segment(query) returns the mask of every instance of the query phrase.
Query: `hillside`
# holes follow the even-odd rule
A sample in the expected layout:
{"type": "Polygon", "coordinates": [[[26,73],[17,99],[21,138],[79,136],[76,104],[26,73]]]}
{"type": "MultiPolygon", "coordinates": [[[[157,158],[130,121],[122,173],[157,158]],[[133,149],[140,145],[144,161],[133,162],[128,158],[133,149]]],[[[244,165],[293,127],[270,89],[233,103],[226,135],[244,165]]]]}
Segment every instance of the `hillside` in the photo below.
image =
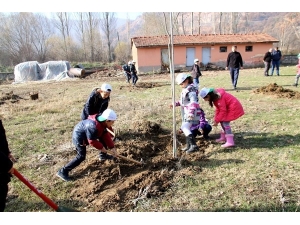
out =
{"type": "MultiPolygon", "coordinates": [[[[281,41],[280,46],[283,52],[296,54],[300,49],[299,38],[298,36],[300,24],[300,13],[282,12],[264,12],[230,13],[217,13],[205,12],[200,15],[201,19],[199,23],[199,12],[193,12],[193,34],[197,34],[200,32],[201,34],[218,33],[232,33],[230,29],[234,30],[234,33],[258,33],[262,32],[267,33],[281,41]],[[230,24],[231,18],[235,15],[234,25],[230,24]]],[[[120,24],[118,29],[119,31],[120,40],[127,41],[127,37],[166,35],[163,14],[164,13],[146,12],[129,23],[129,36],[128,33],[128,23],[120,24]]],[[[182,14],[178,14],[174,13],[173,35],[191,34],[191,12],[187,12],[182,14]]],[[[167,26],[169,26],[169,17],[166,15],[167,26]]]]}

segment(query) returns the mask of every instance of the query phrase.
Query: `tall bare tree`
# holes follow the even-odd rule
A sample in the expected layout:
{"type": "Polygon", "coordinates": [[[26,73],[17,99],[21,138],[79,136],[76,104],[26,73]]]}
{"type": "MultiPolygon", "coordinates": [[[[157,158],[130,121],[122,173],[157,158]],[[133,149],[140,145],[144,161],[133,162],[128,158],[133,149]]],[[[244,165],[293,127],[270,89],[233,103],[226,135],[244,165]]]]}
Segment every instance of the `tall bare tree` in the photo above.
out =
{"type": "Polygon", "coordinates": [[[89,12],[87,14],[87,29],[89,37],[90,55],[91,61],[94,62],[95,60],[95,34],[96,30],[99,25],[100,20],[99,19],[101,18],[97,18],[97,13],[89,12]]]}
{"type": "Polygon", "coordinates": [[[33,48],[34,48],[37,55],[37,60],[41,62],[45,62],[48,58],[47,57],[48,52],[50,47],[48,41],[49,37],[51,37],[53,32],[53,29],[51,28],[49,19],[44,16],[40,14],[38,14],[33,17],[28,18],[31,25],[32,37],[33,37],[32,44],[33,48]]]}
{"type": "Polygon", "coordinates": [[[191,33],[193,36],[193,28],[194,30],[193,22],[194,24],[193,12],[191,12],[191,33]]]}
{"type": "Polygon", "coordinates": [[[142,17],[144,21],[144,23],[141,29],[141,31],[140,35],[151,36],[161,35],[165,35],[165,29],[164,16],[163,12],[147,12],[143,13],[142,17]]]}
{"type": "Polygon", "coordinates": [[[198,12],[198,34],[201,34],[201,12],[198,12]]]}
{"type": "Polygon", "coordinates": [[[75,28],[77,32],[76,33],[79,37],[80,43],[81,41],[82,47],[83,57],[84,61],[86,61],[88,60],[87,55],[87,49],[86,44],[87,46],[86,35],[86,13],[84,12],[78,12],[73,14],[77,22],[75,24],[75,28]]]}
{"type": "Polygon", "coordinates": [[[185,26],[184,13],[182,13],[181,16],[181,23],[183,34],[184,35],[186,35],[185,26]]]}
{"type": "Polygon", "coordinates": [[[1,46],[6,52],[10,56],[12,63],[16,64],[25,61],[42,61],[46,60],[47,53],[48,49],[48,43],[47,41],[51,34],[48,26],[47,19],[39,15],[35,16],[33,13],[25,12],[20,13],[13,13],[1,19],[0,25],[1,33],[0,38],[1,46]]]}
{"type": "Polygon", "coordinates": [[[219,34],[222,34],[222,20],[223,12],[220,12],[219,15],[219,34]]]}
{"type": "Polygon", "coordinates": [[[63,47],[65,54],[64,58],[70,59],[70,54],[69,50],[70,44],[69,40],[70,38],[70,32],[71,28],[70,19],[69,13],[65,12],[56,12],[55,14],[57,18],[54,23],[55,27],[59,30],[63,38],[63,43],[64,43],[63,47]]]}
{"type": "Polygon", "coordinates": [[[100,23],[102,30],[104,33],[106,38],[108,50],[108,62],[112,62],[113,58],[112,57],[113,50],[112,52],[112,46],[113,36],[116,32],[116,23],[117,21],[114,12],[102,12],[101,15],[100,23]]]}

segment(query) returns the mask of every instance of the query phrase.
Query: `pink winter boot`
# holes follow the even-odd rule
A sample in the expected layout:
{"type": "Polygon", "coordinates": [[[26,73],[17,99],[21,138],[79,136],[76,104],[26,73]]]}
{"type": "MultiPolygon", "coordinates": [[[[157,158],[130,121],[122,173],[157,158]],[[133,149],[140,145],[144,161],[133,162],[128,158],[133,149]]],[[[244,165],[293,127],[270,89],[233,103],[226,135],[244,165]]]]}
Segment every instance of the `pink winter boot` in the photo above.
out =
{"type": "Polygon", "coordinates": [[[226,141],[225,135],[224,131],[221,131],[220,136],[220,138],[215,140],[216,142],[221,143],[226,141]]]}
{"type": "Polygon", "coordinates": [[[229,134],[225,135],[226,139],[226,143],[220,146],[224,148],[230,147],[232,147],[236,144],[234,144],[234,139],[233,141],[234,135],[232,134],[229,134]]]}

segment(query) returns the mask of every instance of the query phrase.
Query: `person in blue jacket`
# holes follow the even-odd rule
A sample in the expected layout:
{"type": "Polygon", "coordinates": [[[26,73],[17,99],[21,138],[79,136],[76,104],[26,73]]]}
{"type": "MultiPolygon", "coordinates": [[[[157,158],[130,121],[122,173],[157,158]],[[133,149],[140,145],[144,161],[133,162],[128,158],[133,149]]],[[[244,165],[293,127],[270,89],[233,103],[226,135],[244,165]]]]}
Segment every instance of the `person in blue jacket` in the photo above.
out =
{"type": "Polygon", "coordinates": [[[273,76],[274,70],[276,67],[276,73],[278,77],[280,75],[279,70],[280,65],[280,61],[282,57],[281,51],[280,51],[278,47],[276,47],[274,51],[271,53],[272,57],[272,64],[271,75],[269,76],[273,76]]]}
{"type": "Polygon", "coordinates": [[[15,159],[12,155],[9,149],[7,140],[5,130],[2,123],[2,121],[0,118],[0,212],[4,212],[6,204],[6,200],[8,192],[8,184],[11,180],[12,175],[13,171],[13,163],[17,161],[15,159]]]}
{"type": "Polygon", "coordinates": [[[72,141],[76,148],[77,153],[76,157],[59,170],[56,175],[60,178],[65,181],[70,181],[73,179],[69,177],[69,172],[82,163],[86,158],[86,146],[89,145],[99,150],[100,150],[99,159],[101,161],[110,160],[114,159],[114,156],[108,155],[105,149],[110,149],[114,154],[116,153],[114,143],[112,139],[114,137],[106,130],[108,129],[113,132],[112,126],[117,118],[116,114],[112,109],[107,109],[101,114],[90,115],[87,119],[81,121],[74,127],[72,137],[72,141]]]}
{"type": "Polygon", "coordinates": [[[94,88],[89,97],[84,105],[84,107],[81,114],[81,120],[83,120],[87,119],[89,115],[100,114],[102,114],[108,107],[110,99],[110,96],[112,89],[111,85],[106,83],[103,83],[100,88],[94,88]]]}

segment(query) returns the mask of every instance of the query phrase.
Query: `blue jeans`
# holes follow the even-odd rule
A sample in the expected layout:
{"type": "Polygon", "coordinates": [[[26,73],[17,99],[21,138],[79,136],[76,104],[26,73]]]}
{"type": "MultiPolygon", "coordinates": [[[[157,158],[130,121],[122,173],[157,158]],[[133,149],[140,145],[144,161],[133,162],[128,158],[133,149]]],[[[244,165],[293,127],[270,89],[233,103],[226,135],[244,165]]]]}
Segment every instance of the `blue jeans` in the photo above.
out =
{"type": "Polygon", "coordinates": [[[276,61],[272,60],[272,67],[271,74],[272,76],[275,68],[276,66],[276,72],[279,77],[279,72],[280,60],[276,61]]]}
{"type": "Polygon", "coordinates": [[[136,74],[132,74],[132,84],[135,85],[138,80],[138,76],[136,74]]]}
{"type": "Polygon", "coordinates": [[[236,88],[237,83],[239,74],[239,68],[231,68],[230,66],[230,74],[233,87],[236,88]]]}
{"type": "Polygon", "coordinates": [[[63,169],[64,173],[68,173],[73,169],[79,165],[85,160],[86,156],[86,146],[81,145],[77,144],[74,143],[77,143],[73,141],[74,144],[76,148],[77,153],[76,157],[64,166],[63,169]]]}
{"type": "Polygon", "coordinates": [[[199,78],[193,78],[193,83],[196,88],[199,88],[199,78]]]}
{"type": "Polygon", "coordinates": [[[129,84],[131,78],[131,74],[130,73],[124,72],[125,78],[126,76],[126,80],[129,84]]]}

